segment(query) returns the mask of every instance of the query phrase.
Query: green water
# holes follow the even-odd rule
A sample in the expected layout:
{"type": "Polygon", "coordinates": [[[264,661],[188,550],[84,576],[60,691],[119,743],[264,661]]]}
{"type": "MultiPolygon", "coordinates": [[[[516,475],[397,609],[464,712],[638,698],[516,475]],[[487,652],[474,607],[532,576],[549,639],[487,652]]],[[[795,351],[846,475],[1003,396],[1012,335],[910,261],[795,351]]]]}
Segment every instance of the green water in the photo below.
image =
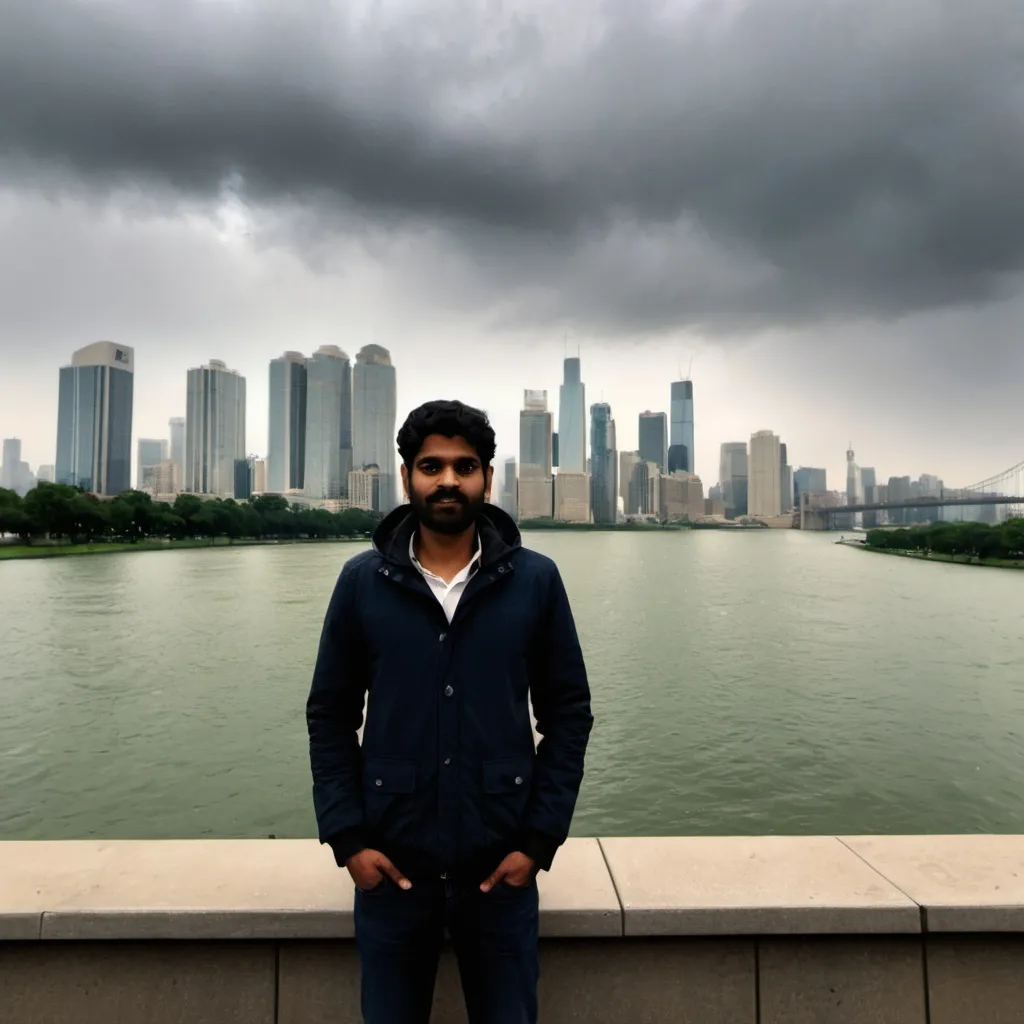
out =
{"type": "MultiPolygon", "coordinates": [[[[765,531],[738,533],[529,533],[526,542],[557,559],[571,595],[592,681],[596,722],[574,832],[582,835],[1024,831],[1024,574],[876,557],[836,546],[826,535],[765,531]]],[[[5,563],[0,566],[0,834],[7,839],[314,836],[303,709],[323,613],[340,564],[363,546],[328,544],[132,554],[5,563]]]]}

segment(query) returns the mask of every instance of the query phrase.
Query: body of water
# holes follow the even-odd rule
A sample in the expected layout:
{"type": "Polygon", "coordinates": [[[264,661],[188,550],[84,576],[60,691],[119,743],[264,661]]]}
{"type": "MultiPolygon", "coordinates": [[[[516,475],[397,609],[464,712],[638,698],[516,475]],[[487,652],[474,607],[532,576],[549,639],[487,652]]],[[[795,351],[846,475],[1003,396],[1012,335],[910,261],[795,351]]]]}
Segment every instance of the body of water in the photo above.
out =
{"type": "MultiPolygon", "coordinates": [[[[837,547],[829,536],[791,531],[528,534],[525,542],[557,559],[572,600],[591,678],[596,721],[574,833],[609,835],[1024,831],[1024,573],[914,562],[837,547]]],[[[0,837],[7,839],[314,836],[304,707],[324,610],[341,563],[362,544],[311,544],[61,558],[0,564],[0,837]]]]}

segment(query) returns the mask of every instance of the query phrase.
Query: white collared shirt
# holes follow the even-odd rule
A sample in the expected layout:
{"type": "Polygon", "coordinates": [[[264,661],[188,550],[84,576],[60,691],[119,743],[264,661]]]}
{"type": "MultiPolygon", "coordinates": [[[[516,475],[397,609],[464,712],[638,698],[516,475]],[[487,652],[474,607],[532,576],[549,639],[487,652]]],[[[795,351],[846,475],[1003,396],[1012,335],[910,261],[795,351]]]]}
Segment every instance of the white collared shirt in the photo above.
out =
{"type": "Polygon", "coordinates": [[[475,551],[469,563],[453,577],[450,583],[426,569],[418,560],[415,553],[416,531],[410,539],[409,553],[410,559],[415,568],[419,571],[444,610],[449,623],[451,623],[465,587],[481,565],[482,551],[478,534],[475,540],[475,551]]]}

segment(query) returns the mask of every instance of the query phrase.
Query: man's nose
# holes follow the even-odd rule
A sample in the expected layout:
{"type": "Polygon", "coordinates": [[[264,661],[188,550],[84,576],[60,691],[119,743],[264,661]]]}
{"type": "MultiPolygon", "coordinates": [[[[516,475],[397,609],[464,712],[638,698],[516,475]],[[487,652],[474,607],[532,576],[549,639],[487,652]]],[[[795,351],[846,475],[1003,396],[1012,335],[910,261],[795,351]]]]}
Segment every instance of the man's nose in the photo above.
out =
{"type": "Polygon", "coordinates": [[[458,477],[451,465],[443,467],[439,477],[438,485],[445,488],[458,487],[458,477]]]}

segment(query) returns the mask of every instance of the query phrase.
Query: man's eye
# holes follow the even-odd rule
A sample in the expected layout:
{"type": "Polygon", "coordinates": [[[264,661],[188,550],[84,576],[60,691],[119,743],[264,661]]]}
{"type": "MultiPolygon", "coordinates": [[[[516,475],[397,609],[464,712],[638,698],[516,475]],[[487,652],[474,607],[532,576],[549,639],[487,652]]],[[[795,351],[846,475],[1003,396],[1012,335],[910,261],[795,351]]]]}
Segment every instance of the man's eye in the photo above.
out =
{"type": "Polygon", "coordinates": [[[477,465],[473,460],[464,460],[457,463],[456,469],[459,475],[471,475],[475,472],[477,465]]]}
{"type": "Polygon", "coordinates": [[[425,474],[432,474],[437,472],[439,468],[436,463],[421,463],[419,467],[420,471],[425,474]]]}

